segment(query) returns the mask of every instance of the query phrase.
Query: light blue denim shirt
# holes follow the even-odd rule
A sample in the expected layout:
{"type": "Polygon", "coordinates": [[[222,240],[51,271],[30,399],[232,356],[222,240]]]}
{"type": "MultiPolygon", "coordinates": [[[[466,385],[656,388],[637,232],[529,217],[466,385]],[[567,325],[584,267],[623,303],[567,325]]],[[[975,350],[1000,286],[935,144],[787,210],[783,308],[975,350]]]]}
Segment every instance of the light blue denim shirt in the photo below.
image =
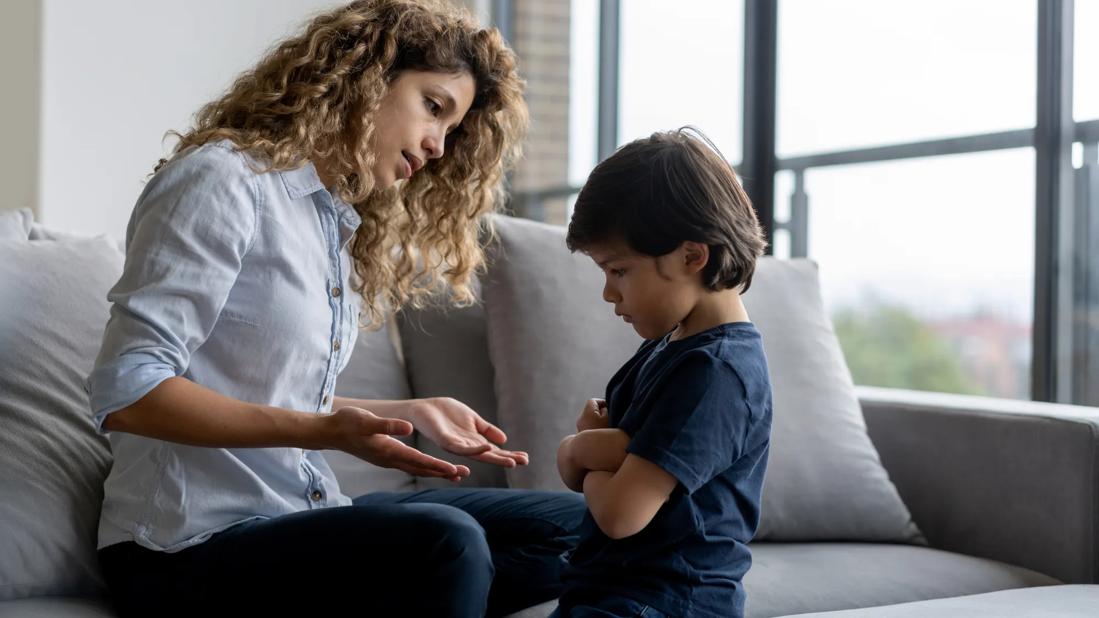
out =
{"type": "MultiPolygon", "coordinates": [[[[165,379],[179,375],[227,396],[254,403],[316,413],[329,412],[336,378],[346,364],[356,339],[360,297],[347,286],[351,265],[346,246],[362,220],[350,206],[333,196],[323,187],[312,163],[293,171],[257,173],[255,162],[225,142],[204,145],[175,158],[150,179],[136,205],[127,229],[127,255],[123,275],[107,296],[112,308],[99,355],[87,382],[93,416],[101,432],[106,416],[137,401],[165,379]]],[[[321,453],[297,448],[208,448],[188,446],[119,432],[108,433],[115,461],[107,479],[99,530],[99,548],[131,540],[154,550],[179,551],[239,522],[349,503],[321,453]]]]}

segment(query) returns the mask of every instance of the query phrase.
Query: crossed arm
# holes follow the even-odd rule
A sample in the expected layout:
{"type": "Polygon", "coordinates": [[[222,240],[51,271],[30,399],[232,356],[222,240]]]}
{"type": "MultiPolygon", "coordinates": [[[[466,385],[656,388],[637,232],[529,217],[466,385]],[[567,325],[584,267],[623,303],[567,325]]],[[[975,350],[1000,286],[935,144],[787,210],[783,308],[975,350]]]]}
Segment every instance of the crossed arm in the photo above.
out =
{"type": "Polygon", "coordinates": [[[562,440],[557,453],[558,469],[562,479],[571,490],[583,492],[594,519],[604,534],[613,539],[621,539],[637,533],[644,529],[668,499],[679,481],[658,466],[637,455],[625,453],[631,437],[620,429],[600,428],[581,431],[562,440]]]}

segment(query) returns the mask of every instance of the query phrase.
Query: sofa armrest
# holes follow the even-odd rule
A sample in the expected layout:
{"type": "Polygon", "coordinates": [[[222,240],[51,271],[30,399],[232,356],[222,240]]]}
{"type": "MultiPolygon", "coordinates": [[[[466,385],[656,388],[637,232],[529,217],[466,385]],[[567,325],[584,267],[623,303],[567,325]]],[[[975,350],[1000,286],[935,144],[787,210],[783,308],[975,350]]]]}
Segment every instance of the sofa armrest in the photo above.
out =
{"type": "Polygon", "coordinates": [[[1099,576],[1099,408],[865,387],[859,387],[858,392],[870,435],[892,480],[932,547],[1023,566],[1070,583],[1096,583],[1099,576]]]}

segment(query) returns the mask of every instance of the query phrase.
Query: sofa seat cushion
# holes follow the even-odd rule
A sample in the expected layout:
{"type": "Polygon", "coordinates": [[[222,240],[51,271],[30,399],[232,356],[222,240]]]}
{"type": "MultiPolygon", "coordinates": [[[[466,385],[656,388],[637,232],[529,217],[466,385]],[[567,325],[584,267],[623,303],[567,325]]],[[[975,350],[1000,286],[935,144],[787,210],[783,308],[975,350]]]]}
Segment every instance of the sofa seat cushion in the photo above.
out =
{"type": "Polygon", "coordinates": [[[928,616],[939,618],[1000,618],[1005,615],[1017,618],[1094,618],[1099,607],[1099,586],[1079,584],[1070,586],[1045,586],[1034,588],[1016,588],[1012,590],[950,598],[939,598],[912,603],[841,611],[823,611],[811,614],[799,614],[798,618],[818,616],[824,618],[921,618],[928,616]]]}
{"type": "Polygon", "coordinates": [[[39,597],[0,602],[0,616],[14,618],[113,618],[117,615],[106,601],[95,598],[63,597],[39,597]]]}
{"type": "Polygon", "coordinates": [[[923,618],[930,615],[939,618],[1000,618],[1006,616],[1034,618],[1091,618],[1096,616],[1099,605],[1099,585],[1062,585],[1006,590],[982,594],[899,604],[891,606],[832,612],[801,614],[799,618],[813,617],[830,618],[923,618]]]}
{"type": "Polygon", "coordinates": [[[869,607],[984,593],[1000,590],[1060,584],[1057,580],[1030,570],[990,560],[910,545],[848,543],[752,543],[753,564],[745,578],[748,618],[759,618],[835,610],[869,607]]]}
{"type": "MultiPolygon", "coordinates": [[[[1010,591],[1020,599],[1054,599],[1053,590],[1075,588],[1095,589],[1066,592],[1048,607],[1075,607],[1086,599],[1099,608],[1099,586],[1057,586],[1060,582],[1050,577],[1022,568],[994,561],[913,545],[857,543],[782,543],[756,542],[751,545],[753,563],[744,580],[747,596],[746,618],[798,615],[808,612],[829,612],[821,616],[910,618],[956,614],[939,614],[938,605],[912,602],[934,599],[957,602],[959,607],[980,607],[981,596],[997,601],[989,606],[1000,610],[991,614],[957,612],[957,616],[992,616],[1021,615],[1004,611],[1004,606],[986,592],[1010,589],[1055,586],[1033,590],[1034,597],[1024,596],[1030,591],[1010,591]],[[927,610],[908,613],[885,613],[882,605],[898,604],[927,610]],[[874,608],[865,612],[832,612],[852,608],[874,608]],[[945,599],[963,595],[981,595],[963,598],[975,601],[963,604],[961,599],[945,599]]],[[[508,618],[545,618],[557,605],[551,601],[513,614],[508,618]]],[[[950,602],[944,608],[954,607],[950,602]]]]}

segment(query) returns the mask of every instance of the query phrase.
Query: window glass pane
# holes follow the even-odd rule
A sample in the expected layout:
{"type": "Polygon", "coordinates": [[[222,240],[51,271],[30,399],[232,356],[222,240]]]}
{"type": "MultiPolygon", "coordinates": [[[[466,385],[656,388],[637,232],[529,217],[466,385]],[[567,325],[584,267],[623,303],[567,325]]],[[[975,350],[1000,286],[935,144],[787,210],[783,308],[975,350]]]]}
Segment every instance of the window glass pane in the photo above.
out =
{"type": "Polygon", "coordinates": [[[794,174],[789,171],[783,170],[777,172],[774,177],[774,192],[773,213],[775,225],[771,250],[771,255],[776,258],[785,259],[792,257],[791,234],[789,230],[782,227],[789,222],[791,217],[790,198],[794,189],[794,174]]]}
{"type": "Polygon", "coordinates": [[[593,0],[571,0],[571,19],[569,103],[569,183],[575,186],[581,186],[596,163],[597,147],[598,87],[598,71],[599,3],[593,0]]]}
{"type": "Polygon", "coordinates": [[[1034,153],[1031,148],[810,170],[805,174],[809,201],[809,255],[819,263],[825,304],[832,317],[857,384],[1021,398],[1029,398],[1030,335],[1032,322],[1034,153]]]}
{"type": "Polygon", "coordinates": [[[619,145],[656,132],[690,124],[700,128],[731,162],[739,161],[741,154],[743,23],[743,1],[717,0],[621,0],[620,31],[619,145]]]}
{"type": "Polygon", "coordinates": [[[560,192],[571,184],[581,183],[595,163],[598,3],[587,0],[514,0],[509,4],[511,24],[511,43],[519,58],[519,70],[526,83],[526,99],[530,115],[530,126],[524,146],[524,155],[511,179],[513,197],[512,206],[517,215],[559,224],[567,222],[569,207],[560,192]]]}
{"type": "Polygon", "coordinates": [[[918,1],[842,0],[783,0],[779,5],[777,153],[780,157],[819,152],[1032,127],[1035,119],[1036,7],[1034,0],[922,0],[918,1]]]}
{"type": "Polygon", "coordinates": [[[1074,4],[1075,17],[1074,50],[1074,117],[1078,120],[1090,120],[1099,119],[1099,0],[1076,0],[1074,4]]]}

